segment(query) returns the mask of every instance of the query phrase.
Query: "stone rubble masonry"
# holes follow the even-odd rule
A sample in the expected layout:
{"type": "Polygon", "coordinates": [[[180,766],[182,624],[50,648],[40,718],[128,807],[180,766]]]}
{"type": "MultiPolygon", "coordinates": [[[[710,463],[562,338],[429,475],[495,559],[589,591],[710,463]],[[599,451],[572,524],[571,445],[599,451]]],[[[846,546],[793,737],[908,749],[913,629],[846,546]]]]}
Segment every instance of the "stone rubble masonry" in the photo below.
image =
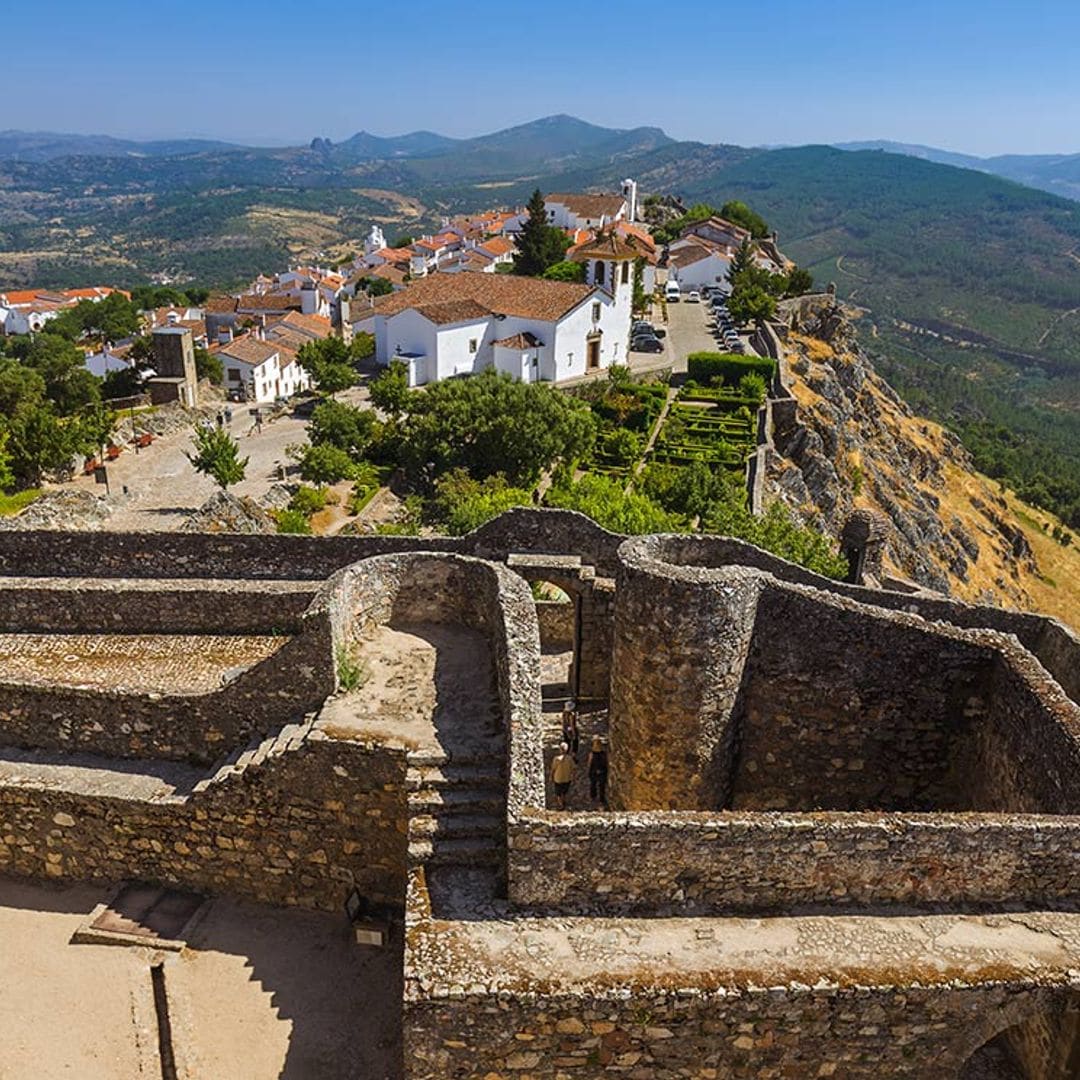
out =
{"type": "Polygon", "coordinates": [[[537,601],[536,608],[543,651],[558,652],[566,652],[573,649],[575,641],[575,603],[571,601],[537,601]]]}
{"type": "Polygon", "coordinates": [[[403,903],[407,817],[404,752],[326,739],[320,731],[298,724],[286,726],[237,764],[225,766],[188,791],[154,801],[82,793],[74,789],[8,781],[0,786],[0,873],[60,881],[117,881],[133,878],[235,896],[260,902],[339,911],[351,887],[380,902],[403,903]]]}
{"type": "MultiPolygon", "coordinates": [[[[626,537],[608,532],[584,516],[570,511],[517,508],[500,515],[465,537],[311,537],[280,535],[253,536],[212,534],[108,533],[43,530],[0,531],[0,576],[50,578],[57,575],[114,578],[323,581],[340,568],[376,555],[413,551],[455,552],[501,562],[512,552],[575,553],[601,577],[615,578],[619,567],[617,550],[626,537]]],[[[1074,698],[1080,698],[1080,637],[1062,624],[1046,616],[973,605],[927,593],[913,594],[861,587],[833,581],[740,541],[721,537],[681,537],[684,563],[699,557],[708,566],[734,565],[758,568],[782,581],[802,584],[880,607],[907,612],[962,627],[992,629],[1016,635],[1074,698]]]]}
{"type": "MultiPolygon", "coordinates": [[[[625,992],[541,994],[535,1000],[503,995],[496,1000],[462,991],[430,1002],[408,1002],[405,1033],[409,1080],[557,1080],[617,1075],[632,1080],[884,1080],[946,1080],[954,1077],[973,1052],[1005,1027],[1049,1015],[1067,1029],[1070,987],[1032,982],[923,986],[915,985],[666,989],[663,984],[626,986],[625,992]]],[[[1026,1076],[1067,1077],[1061,1073],[1025,1072],[1026,1076]]]]}
{"type": "MultiPolygon", "coordinates": [[[[265,734],[319,706],[334,689],[333,651],[329,621],[310,612],[301,618],[298,630],[273,655],[228,679],[219,691],[187,694],[133,693],[0,682],[0,726],[5,744],[22,747],[91,752],[118,758],[155,758],[209,765],[228,750],[258,734],[265,734]]],[[[109,625],[108,614],[103,612],[103,624],[109,625]]]]}
{"type": "Polygon", "coordinates": [[[1012,638],[986,630],[959,630],[745,571],[675,563],[685,549],[674,538],[644,538],[623,544],[624,569],[619,578],[611,717],[612,758],[618,813],[557,813],[531,807],[508,826],[510,898],[519,905],[560,911],[721,913],[840,907],[1071,903],[1080,888],[1080,711],[1039,663],[1012,638]]]}

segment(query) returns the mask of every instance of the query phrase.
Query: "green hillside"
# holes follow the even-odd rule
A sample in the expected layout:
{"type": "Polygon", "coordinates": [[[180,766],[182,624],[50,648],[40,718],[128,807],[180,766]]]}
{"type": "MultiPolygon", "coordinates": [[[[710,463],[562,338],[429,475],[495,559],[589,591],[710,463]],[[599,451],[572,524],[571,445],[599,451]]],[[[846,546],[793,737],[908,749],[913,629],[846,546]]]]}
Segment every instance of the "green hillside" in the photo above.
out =
{"type": "Polygon", "coordinates": [[[820,283],[835,281],[840,295],[866,307],[866,342],[886,374],[916,407],[945,422],[961,435],[982,470],[1013,483],[1026,499],[1056,511],[1074,527],[1080,527],[1080,205],[991,176],[898,155],[809,147],[760,153],[679,189],[686,200],[720,203],[732,197],[746,200],[780,231],[783,250],[812,270],[820,283]]]}

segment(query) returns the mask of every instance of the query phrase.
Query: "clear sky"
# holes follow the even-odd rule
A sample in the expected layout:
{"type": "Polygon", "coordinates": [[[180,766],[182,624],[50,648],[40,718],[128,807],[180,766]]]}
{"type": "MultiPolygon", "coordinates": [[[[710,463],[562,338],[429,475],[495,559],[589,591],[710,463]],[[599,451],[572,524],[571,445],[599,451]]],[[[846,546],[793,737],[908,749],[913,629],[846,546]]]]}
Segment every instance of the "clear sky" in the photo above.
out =
{"type": "Polygon", "coordinates": [[[450,135],[473,135],[563,111],[607,126],[659,125],[674,137],[752,145],[885,138],[978,153],[1080,152],[1080,0],[825,0],[813,3],[796,0],[691,0],[603,3],[592,0],[438,0],[305,4],[272,0],[190,0],[178,5],[152,0],[46,0],[4,6],[0,30],[0,127],[142,137],[201,135],[255,142],[307,142],[316,134],[339,140],[361,129],[388,135],[426,127],[450,135]]]}

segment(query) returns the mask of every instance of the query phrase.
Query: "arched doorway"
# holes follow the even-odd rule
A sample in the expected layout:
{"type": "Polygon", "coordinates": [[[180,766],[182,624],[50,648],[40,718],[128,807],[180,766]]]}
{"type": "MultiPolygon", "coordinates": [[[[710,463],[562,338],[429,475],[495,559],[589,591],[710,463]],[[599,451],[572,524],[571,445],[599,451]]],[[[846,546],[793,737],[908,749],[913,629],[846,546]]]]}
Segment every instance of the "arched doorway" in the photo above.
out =
{"type": "Polygon", "coordinates": [[[534,579],[530,583],[536,605],[540,632],[541,652],[541,678],[542,694],[545,701],[557,702],[560,709],[564,700],[576,697],[578,689],[577,647],[579,638],[577,598],[552,581],[534,579]]]}
{"type": "Polygon", "coordinates": [[[1080,1075],[1080,1000],[1073,999],[1058,1007],[1039,1010],[998,1031],[979,1046],[964,1063],[957,1075],[959,1080],[1076,1080],[1080,1075]]]}

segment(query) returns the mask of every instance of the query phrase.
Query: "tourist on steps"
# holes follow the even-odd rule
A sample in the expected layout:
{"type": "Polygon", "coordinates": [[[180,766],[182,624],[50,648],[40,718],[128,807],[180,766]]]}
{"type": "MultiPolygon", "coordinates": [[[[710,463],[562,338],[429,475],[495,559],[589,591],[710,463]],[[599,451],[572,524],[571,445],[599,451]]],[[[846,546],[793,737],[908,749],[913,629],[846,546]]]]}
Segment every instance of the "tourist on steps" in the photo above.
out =
{"type": "Polygon", "coordinates": [[[552,761],[551,778],[555,791],[559,810],[566,810],[566,797],[570,788],[574,770],[574,762],[568,751],[570,746],[565,742],[561,742],[559,754],[552,761]]]}
{"type": "Polygon", "coordinates": [[[607,810],[606,790],[608,775],[608,753],[601,736],[593,735],[591,748],[587,761],[587,769],[590,787],[590,799],[594,805],[598,802],[607,810]]]}
{"type": "Polygon", "coordinates": [[[579,724],[575,701],[569,698],[565,703],[562,715],[562,735],[563,741],[569,748],[574,762],[577,763],[579,754],[580,738],[579,724]]]}

